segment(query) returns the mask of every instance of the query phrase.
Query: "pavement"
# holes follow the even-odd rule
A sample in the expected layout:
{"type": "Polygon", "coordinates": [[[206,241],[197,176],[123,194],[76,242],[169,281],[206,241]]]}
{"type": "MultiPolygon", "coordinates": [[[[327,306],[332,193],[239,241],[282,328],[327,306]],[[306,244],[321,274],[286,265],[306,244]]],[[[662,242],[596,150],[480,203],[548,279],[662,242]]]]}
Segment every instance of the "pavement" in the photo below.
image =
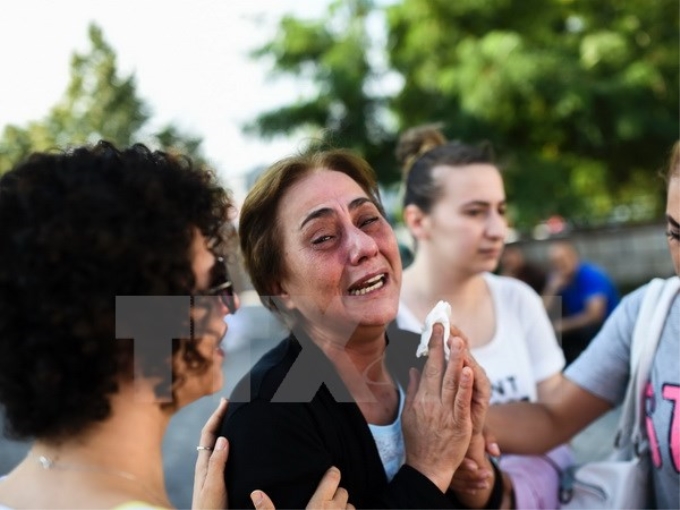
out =
{"type": "MultiPolygon", "coordinates": [[[[263,307],[256,305],[242,306],[237,314],[228,318],[230,327],[226,340],[227,354],[223,367],[225,386],[218,394],[200,399],[180,410],[172,419],[163,443],[164,465],[167,487],[171,502],[179,509],[190,508],[193,485],[193,475],[197,444],[200,432],[206,420],[217,406],[220,397],[229,394],[239,380],[262,355],[278,343],[285,335],[283,328],[263,307]]],[[[615,410],[608,413],[577,436],[572,443],[577,461],[582,462],[605,457],[611,449],[619,411],[615,410]]],[[[22,460],[30,447],[30,443],[11,441],[0,435],[0,475],[7,473],[22,460]]],[[[0,429],[3,424],[3,416],[0,412],[0,429]]]]}

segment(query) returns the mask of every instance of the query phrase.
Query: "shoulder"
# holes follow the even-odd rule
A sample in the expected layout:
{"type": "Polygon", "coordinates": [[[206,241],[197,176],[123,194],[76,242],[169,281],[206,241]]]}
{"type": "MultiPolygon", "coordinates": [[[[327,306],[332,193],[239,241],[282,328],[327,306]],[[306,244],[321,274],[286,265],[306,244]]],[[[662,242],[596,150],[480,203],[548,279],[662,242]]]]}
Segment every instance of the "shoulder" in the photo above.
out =
{"type": "Polygon", "coordinates": [[[647,283],[625,296],[605,322],[601,329],[582,354],[571,364],[565,369],[565,376],[580,386],[613,403],[620,403],[623,399],[628,381],[631,345],[642,302],[650,284],[647,283]]]}
{"type": "MultiPolygon", "coordinates": [[[[653,280],[639,287],[622,298],[618,308],[627,310],[628,314],[637,316],[640,310],[643,301],[647,292],[652,284],[653,280]]],[[[675,299],[672,304],[671,310],[680,305],[680,299],[675,299]]],[[[673,278],[678,278],[674,276],[673,278]]]]}
{"type": "Polygon", "coordinates": [[[582,263],[579,267],[579,273],[582,277],[587,278],[591,280],[609,281],[610,279],[606,271],[601,267],[595,264],[591,263],[582,263]]]}
{"type": "MultiPolygon", "coordinates": [[[[258,398],[270,400],[295,361],[300,351],[300,347],[296,339],[291,334],[260,358],[248,373],[246,373],[233,390],[230,400],[234,403],[243,402],[258,398]]],[[[238,406],[230,404],[230,408],[238,406]]]]}
{"type": "MultiPolygon", "coordinates": [[[[293,389],[298,393],[292,398],[280,399],[280,391],[291,377],[286,377],[293,372],[292,368],[301,351],[301,346],[292,334],[263,356],[239,382],[230,396],[230,401],[225,418],[221,426],[221,433],[231,441],[230,458],[248,448],[253,438],[271,438],[273,433],[279,433],[282,427],[308,431],[312,424],[310,406],[314,407],[315,397],[319,392],[318,388],[303,394],[299,387],[293,389]]],[[[306,386],[311,387],[311,382],[306,386]]],[[[289,394],[283,389],[284,394],[289,394]]]]}
{"type": "Polygon", "coordinates": [[[638,313],[645,295],[650,286],[651,282],[648,282],[629,293],[622,298],[618,308],[626,310],[630,315],[636,315],[638,313]]]}
{"type": "Polygon", "coordinates": [[[628,339],[625,343],[628,343],[639,314],[643,299],[650,284],[646,283],[625,296],[623,298],[613,310],[600,332],[597,336],[618,336],[628,339]]]}
{"type": "Polygon", "coordinates": [[[350,395],[330,361],[311,340],[303,338],[299,340],[292,334],[277,346],[262,357],[237,385],[230,398],[230,403],[224,423],[229,430],[241,426],[270,427],[278,418],[292,421],[307,420],[303,409],[313,413],[331,401],[349,402],[350,395]]]}

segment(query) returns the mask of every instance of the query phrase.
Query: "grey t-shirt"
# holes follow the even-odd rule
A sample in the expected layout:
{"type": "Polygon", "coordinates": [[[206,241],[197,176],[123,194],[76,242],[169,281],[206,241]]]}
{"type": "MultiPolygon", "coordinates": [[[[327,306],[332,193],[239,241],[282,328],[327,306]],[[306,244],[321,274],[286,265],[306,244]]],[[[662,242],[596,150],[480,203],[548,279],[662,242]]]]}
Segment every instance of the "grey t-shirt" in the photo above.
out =
{"type": "MultiPolygon", "coordinates": [[[[665,323],[653,362],[650,379],[647,384],[645,404],[647,429],[653,466],[653,480],[657,507],[679,509],[680,505],[680,295],[676,295],[665,323]]],[[[647,284],[624,298],[585,351],[565,370],[565,376],[581,387],[617,405],[623,402],[629,378],[630,347],[635,324],[647,284]]]]}

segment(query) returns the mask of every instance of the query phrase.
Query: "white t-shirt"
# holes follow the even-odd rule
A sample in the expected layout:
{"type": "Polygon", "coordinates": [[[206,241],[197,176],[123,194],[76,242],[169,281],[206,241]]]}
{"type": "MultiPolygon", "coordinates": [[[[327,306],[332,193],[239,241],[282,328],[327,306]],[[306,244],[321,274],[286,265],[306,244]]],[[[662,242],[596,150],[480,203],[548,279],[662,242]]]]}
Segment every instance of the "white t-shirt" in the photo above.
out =
{"type": "MultiPolygon", "coordinates": [[[[526,284],[516,279],[485,273],[484,278],[491,294],[496,322],[496,330],[490,342],[483,346],[472,349],[472,354],[484,369],[492,385],[491,405],[522,400],[537,401],[537,384],[562,370],[565,364],[565,360],[540,297],[526,284]]],[[[517,508],[556,508],[559,504],[557,499],[559,483],[559,475],[545,462],[545,456],[527,456],[505,455],[501,460],[501,468],[511,477],[514,488],[517,508]]],[[[401,301],[396,321],[399,328],[419,333],[422,331],[422,324],[401,301]]],[[[573,460],[569,447],[562,445],[546,454],[549,458],[562,469],[571,464],[573,460]]]]}
{"type": "MultiPolygon", "coordinates": [[[[472,354],[484,369],[492,385],[491,405],[522,400],[537,401],[536,384],[561,371],[565,364],[564,355],[557,341],[551,324],[539,296],[526,284],[516,279],[485,273],[484,278],[491,293],[496,319],[496,330],[490,342],[483,346],[472,349],[472,354]]],[[[396,319],[397,324],[401,329],[421,333],[423,325],[401,301],[396,319]]]]}

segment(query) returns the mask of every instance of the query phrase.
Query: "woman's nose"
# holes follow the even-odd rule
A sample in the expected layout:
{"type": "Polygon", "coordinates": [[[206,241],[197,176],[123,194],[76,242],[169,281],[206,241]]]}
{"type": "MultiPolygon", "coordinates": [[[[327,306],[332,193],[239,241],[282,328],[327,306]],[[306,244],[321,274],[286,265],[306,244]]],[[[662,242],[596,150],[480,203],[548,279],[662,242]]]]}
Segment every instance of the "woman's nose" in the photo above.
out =
{"type": "Polygon", "coordinates": [[[378,246],[376,240],[371,236],[358,228],[353,228],[348,234],[348,243],[349,259],[352,264],[359,264],[363,259],[372,257],[378,254],[378,246]]]}
{"type": "Polygon", "coordinates": [[[487,225],[486,232],[489,237],[498,238],[504,238],[506,234],[507,228],[507,221],[505,216],[496,211],[491,211],[487,219],[487,225]]]}

